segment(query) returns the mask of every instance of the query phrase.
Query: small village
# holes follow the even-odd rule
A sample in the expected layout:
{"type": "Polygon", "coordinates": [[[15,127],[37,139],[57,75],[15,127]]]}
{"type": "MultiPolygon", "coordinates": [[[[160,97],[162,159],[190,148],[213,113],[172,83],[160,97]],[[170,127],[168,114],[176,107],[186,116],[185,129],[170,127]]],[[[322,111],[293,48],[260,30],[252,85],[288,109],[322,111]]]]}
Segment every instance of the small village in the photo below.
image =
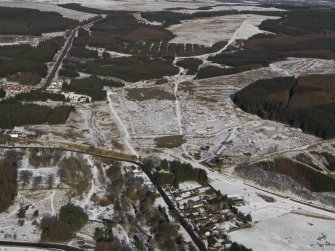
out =
{"type": "Polygon", "coordinates": [[[234,194],[227,195],[215,190],[208,182],[207,174],[203,169],[195,168],[192,165],[175,161],[160,160],[154,159],[151,161],[144,161],[146,167],[150,170],[157,182],[162,188],[182,219],[188,226],[187,228],[196,235],[199,240],[202,241],[208,250],[231,250],[233,243],[229,237],[229,233],[240,229],[247,228],[252,226],[252,219],[251,215],[242,213],[238,208],[245,205],[245,201],[242,196],[234,194]]]}
{"type": "Polygon", "coordinates": [[[174,202],[180,213],[188,223],[200,239],[204,242],[208,249],[217,250],[227,250],[231,247],[232,243],[227,235],[230,232],[243,228],[250,227],[252,219],[250,215],[245,215],[238,211],[238,207],[244,205],[244,201],[242,197],[237,195],[230,195],[232,196],[223,195],[216,191],[211,186],[203,186],[193,181],[179,184],[178,188],[168,185],[167,184],[164,188],[172,202],[174,202]]]}
{"type": "MultiPolygon", "coordinates": [[[[92,97],[88,96],[89,95],[78,94],[74,92],[64,92],[62,89],[63,85],[63,81],[54,81],[48,86],[47,87],[45,91],[48,93],[60,94],[64,95],[65,99],[72,104],[93,102],[92,101],[92,97]]],[[[11,82],[5,81],[3,80],[0,84],[0,89],[2,89],[6,94],[4,98],[5,99],[11,98],[14,97],[19,94],[24,93],[28,93],[33,90],[37,90],[36,87],[29,86],[20,84],[15,82],[11,82]]]]}

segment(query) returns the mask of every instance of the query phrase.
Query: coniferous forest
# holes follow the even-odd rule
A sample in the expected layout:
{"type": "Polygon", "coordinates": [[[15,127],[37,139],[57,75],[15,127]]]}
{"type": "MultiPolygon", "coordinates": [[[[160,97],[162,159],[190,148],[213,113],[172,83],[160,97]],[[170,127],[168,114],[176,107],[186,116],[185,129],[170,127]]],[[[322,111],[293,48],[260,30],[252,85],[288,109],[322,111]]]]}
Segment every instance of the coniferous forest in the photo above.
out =
{"type": "Polygon", "coordinates": [[[265,119],[276,120],[288,124],[292,126],[301,128],[305,132],[310,133],[322,138],[331,138],[335,137],[335,120],[334,85],[335,75],[312,75],[297,78],[289,77],[262,80],[258,81],[237,92],[234,98],[234,102],[243,110],[250,113],[255,114],[265,119]]]}

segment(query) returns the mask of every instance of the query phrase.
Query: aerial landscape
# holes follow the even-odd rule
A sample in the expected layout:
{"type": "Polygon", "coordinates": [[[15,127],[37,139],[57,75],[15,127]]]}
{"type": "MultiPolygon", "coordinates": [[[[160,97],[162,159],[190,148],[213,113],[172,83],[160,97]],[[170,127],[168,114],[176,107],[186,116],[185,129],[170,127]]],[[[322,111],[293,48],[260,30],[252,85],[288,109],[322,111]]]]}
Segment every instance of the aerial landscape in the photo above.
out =
{"type": "Polygon", "coordinates": [[[315,1],[311,0],[104,0],[0,0],[0,251],[74,250],[121,251],[219,250],[230,251],[335,250],[335,0],[315,1]]]}

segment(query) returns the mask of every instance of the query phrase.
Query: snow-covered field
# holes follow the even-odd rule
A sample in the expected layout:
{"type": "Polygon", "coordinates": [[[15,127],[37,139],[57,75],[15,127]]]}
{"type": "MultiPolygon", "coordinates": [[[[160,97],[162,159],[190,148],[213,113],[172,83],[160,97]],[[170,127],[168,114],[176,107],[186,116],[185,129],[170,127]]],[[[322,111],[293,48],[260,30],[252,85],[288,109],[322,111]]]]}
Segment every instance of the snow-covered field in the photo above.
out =
{"type": "Polygon", "coordinates": [[[238,3],[223,3],[219,1],[211,0],[196,1],[186,0],[177,0],[173,1],[165,0],[137,0],[133,1],[129,0],[117,1],[119,0],[97,0],[93,1],[81,0],[22,0],[18,1],[14,1],[18,4],[24,4],[33,6],[33,4],[38,3],[43,3],[56,5],[61,4],[72,3],[76,3],[80,4],[84,6],[96,8],[101,9],[113,10],[134,11],[159,11],[163,10],[170,9],[176,12],[186,13],[205,12],[213,11],[232,10],[236,10],[241,11],[245,10],[264,11],[282,11],[281,9],[270,7],[272,8],[268,8],[259,6],[257,2],[248,1],[244,1],[244,3],[236,4],[238,3]],[[203,7],[211,7],[208,9],[198,9],[203,7]]]}
{"type": "Polygon", "coordinates": [[[321,210],[297,203],[289,199],[270,194],[259,190],[233,178],[212,171],[209,176],[212,180],[211,184],[214,188],[219,189],[224,193],[241,195],[247,204],[238,208],[245,213],[251,213],[254,223],[253,228],[243,229],[229,233],[229,236],[235,241],[240,241],[248,247],[256,251],[279,250],[334,250],[335,244],[335,218],[333,213],[329,213],[321,210]],[[258,195],[265,195],[274,199],[274,202],[267,202],[258,195]]]}
{"type": "Polygon", "coordinates": [[[191,43],[189,42],[210,46],[219,41],[229,41],[236,32],[235,39],[237,40],[242,39],[246,39],[260,33],[266,33],[258,28],[261,22],[267,19],[276,19],[279,17],[255,15],[227,15],[218,17],[202,18],[182,21],[180,24],[173,25],[168,28],[176,37],[169,42],[172,43],[191,43]]]}
{"type": "Polygon", "coordinates": [[[17,4],[21,4],[23,2],[28,6],[36,3],[50,4],[55,5],[60,4],[73,3],[77,3],[90,7],[102,9],[113,10],[141,11],[157,11],[162,10],[168,8],[178,8],[178,7],[182,8],[186,6],[197,7],[204,7],[210,5],[215,5],[216,1],[214,0],[205,0],[201,2],[185,1],[182,0],[178,1],[172,1],[172,2],[164,0],[157,0],[159,1],[151,0],[135,0],[137,1],[127,0],[122,1],[114,0],[97,0],[93,1],[81,0],[27,0],[21,1],[17,4]]]}

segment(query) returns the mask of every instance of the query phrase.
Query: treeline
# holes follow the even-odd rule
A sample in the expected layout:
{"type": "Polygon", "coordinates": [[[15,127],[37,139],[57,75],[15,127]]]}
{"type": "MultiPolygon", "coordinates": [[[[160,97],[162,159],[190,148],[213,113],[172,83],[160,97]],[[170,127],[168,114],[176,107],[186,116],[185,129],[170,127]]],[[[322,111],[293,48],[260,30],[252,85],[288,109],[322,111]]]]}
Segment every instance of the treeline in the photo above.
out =
{"type": "Polygon", "coordinates": [[[21,8],[16,8],[0,7],[0,34],[5,35],[40,35],[43,33],[61,31],[63,31],[77,24],[78,22],[72,19],[64,18],[61,14],[53,12],[43,12],[38,10],[21,8]]]}
{"type": "Polygon", "coordinates": [[[59,71],[59,75],[64,77],[73,78],[74,78],[79,76],[79,73],[77,72],[81,67],[80,68],[80,63],[70,59],[71,58],[65,58],[63,62],[62,67],[59,71]]]}
{"type": "Polygon", "coordinates": [[[187,163],[183,163],[178,161],[173,161],[161,160],[157,166],[155,166],[153,161],[149,158],[144,161],[145,167],[152,172],[155,179],[157,183],[161,186],[168,185],[166,184],[172,185],[178,187],[180,182],[189,181],[195,181],[203,185],[206,185],[208,181],[207,173],[204,169],[198,168],[194,168],[191,164],[187,163]]]}
{"type": "Polygon", "coordinates": [[[292,160],[285,158],[276,159],[274,163],[268,161],[266,164],[262,163],[256,164],[257,168],[262,168],[266,171],[270,171],[289,176],[298,183],[311,191],[316,192],[331,192],[335,191],[335,179],[332,177],[324,174],[303,164],[295,162],[292,160]]]}
{"type": "Polygon", "coordinates": [[[38,73],[40,77],[45,77],[47,73],[47,68],[46,63],[52,61],[57,51],[60,50],[64,43],[65,39],[62,37],[57,37],[46,41],[40,42],[37,47],[33,47],[29,45],[25,45],[3,46],[0,47],[0,77],[8,77],[19,72],[38,73]]]}
{"type": "Polygon", "coordinates": [[[301,35],[305,34],[318,33],[324,31],[330,30],[335,31],[335,10],[331,9],[313,9],[315,10],[307,9],[295,9],[297,10],[292,10],[286,13],[285,12],[286,16],[280,19],[274,20],[266,20],[260,25],[260,29],[270,31],[274,33],[283,33],[289,35],[301,35]]]}
{"type": "Polygon", "coordinates": [[[199,66],[202,64],[202,60],[197,58],[186,58],[188,59],[183,59],[177,62],[176,65],[180,67],[182,67],[188,70],[187,73],[187,74],[191,75],[195,75],[198,71],[199,66]]]}
{"type": "Polygon", "coordinates": [[[4,159],[0,160],[0,165],[1,169],[0,174],[0,212],[2,212],[6,210],[13,202],[17,194],[17,166],[15,162],[15,155],[13,154],[6,154],[4,159]]]}
{"type": "Polygon", "coordinates": [[[115,58],[104,60],[90,61],[82,65],[80,71],[86,72],[95,75],[110,76],[122,79],[126,81],[132,82],[141,81],[139,80],[157,79],[161,78],[165,76],[169,76],[177,74],[179,69],[176,67],[172,66],[172,60],[168,59],[163,60],[161,59],[151,59],[147,57],[123,57],[119,58],[115,58]]]}
{"type": "Polygon", "coordinates": [[[270,62],[281,59],[286,58],[282,54],[275,50],[269,49],[270,50],[262,49],[252,49],[248,50],[239,50],[234,52],[228,53],[221,53],[213,57],[210,57],[209,60],[216,63],[229,66],[238,68],[247,65],[259,65],[259,67],[264,67],[268,66],[270,62]]]}
{"type": "Polygon", "coordinates": [[[92,58],[96,59],[99,58],[98,53],[97,51],[87,49],[86,46],[88,42],[89,38],[89,31],[83,28],[80,28],[78,31],[78,36],[74,38],[70,52],[70,54],[72,57],[83,58],[92,58]]]}
{"type": "Polygon", "coordinates": [[[74,38],[73,41],[72,45],[75,47],[80,47],[78,48],[86,47],[87,43],[89,39],[89,31],[83,28],[80,28],[78,31],[78,33],[77,37],[74,38]]]}
{"type": "Polygon", "coordinates": [[[86,49],[88,48],[76,47],[71,47],[70,52],[70,56],[80,58],[91,58],[95,59],[99,58],[98,53],[98,51],[92,50],[86,49]]]}
{"type": "Polygon", "coordinates": [[[65,96],[62,94],[51,93],[43,92],[38,90],[34,90],[26,93],[20,93],[8,99],[1,101],[0,104],[5,104],[15,103],[19,101],[41,101],[46,102],[47,100],[60,101],[65,101],[65,96]]]}
{"type": "Polygon", "coordinates": [[[319,137],[326,138],[331,138],[335,137],[335,130],[334,126],[335,120],[335,106],[330,95],[319,88],[298,85],[298,81],[292,76],[287,78],[279,78],[257,81],[236,93],[233,101],[243,110],[250,113],[255,114],[265,119],[269,119],[279,121],[301,129],[306,132],[314,134],[319,137]]]}
{"type": "Polygon", "coordinates": [[[0,128],[6,128],[10,129],[16,127],[14,126],[33,125],[46,123],[51,124],[60,124],[65,123],[68,118],[70,114],[74,109],[73,107],[69,106],[60,106],[53,108],[47,106],[43,106],[34,104],[28,104],[14,103],[8,104],[0,104],[0,128]]]}
{"type": "Polygon", "coordinates": [[[62,91],[73,92],[89,96],[91,96],[93,101],[100,101],[105,99],[106,97],[106,91],[103,90],[104,86],[111,87],[121,87],[125,85],[121,82],[117,82],[109,80],[105,80],[95,77],[88,77],[90,78],[78,79],[73,79],[70,84],[64,83],[62,87],[62,91]]]}
{"type": "Polygon", "coordinates": [[[0,89],[0,98],[4,98],[6,95],[6,91],[5,91],[2,89],[0,89]]]}

